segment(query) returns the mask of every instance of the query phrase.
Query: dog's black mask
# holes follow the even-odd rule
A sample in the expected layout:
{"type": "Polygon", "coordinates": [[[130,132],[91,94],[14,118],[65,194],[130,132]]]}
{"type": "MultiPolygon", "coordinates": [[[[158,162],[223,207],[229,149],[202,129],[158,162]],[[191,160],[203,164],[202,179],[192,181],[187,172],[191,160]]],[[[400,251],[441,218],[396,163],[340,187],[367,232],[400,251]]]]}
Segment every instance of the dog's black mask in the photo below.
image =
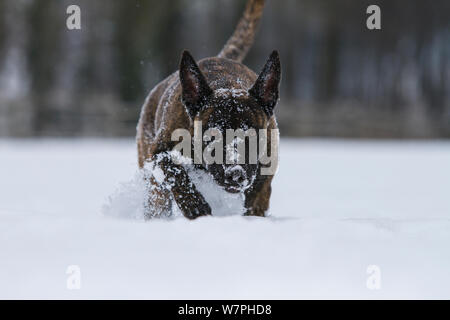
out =
{"type": "MultiPolygon", "coordinates": [[[[226,191],[234,193],[243,191],[250,187],[257,177],[259,164],[251,160],[251,155],[254,150],[250,150],[250,138],[244,135],[244,142],[239,136],[231,141],[227,139],[231,129],[236,132],[247,133],[254,131],[257,135],[260,129],[266,129],[278,99],[281,73],[279,54],[275,51],[271,54],[257,80],[249,90],[229,88],[221,88],[214,91],[210,88],[203,74],[190,54],[185,50],[180,65],[180,79],[182,87],[182,100],[191,119],[202,124],[202,136],[209,128],[220,132],[223,139],[222,157],[223,161],[221,164],[203,164],[203,168],[207,170],[218,184],[224,187],[226,191]],[[245,144],[245,154],[237,153],[240,142],[245,144]]],[[[211,141],[203,141],[203,150],[209,145],[211,141]]]]}

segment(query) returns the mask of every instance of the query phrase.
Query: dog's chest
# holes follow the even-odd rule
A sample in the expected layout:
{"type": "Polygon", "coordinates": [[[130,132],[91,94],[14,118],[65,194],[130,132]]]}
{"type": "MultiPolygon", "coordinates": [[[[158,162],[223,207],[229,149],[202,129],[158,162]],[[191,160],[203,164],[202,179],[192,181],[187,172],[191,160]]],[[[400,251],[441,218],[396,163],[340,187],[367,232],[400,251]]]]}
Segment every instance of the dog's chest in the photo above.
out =
{"type": "Polygon", "coordinates": [[[234,194],[226,192],[223,188],[218,185],[208,173],[200,169],[188,170],[188,174],[198,190],[204,197],[211,207],[213,216],[243,215],[245,212],[244,202],[245,198],[244,194],[240,193],[236,193],[234,194]]]}

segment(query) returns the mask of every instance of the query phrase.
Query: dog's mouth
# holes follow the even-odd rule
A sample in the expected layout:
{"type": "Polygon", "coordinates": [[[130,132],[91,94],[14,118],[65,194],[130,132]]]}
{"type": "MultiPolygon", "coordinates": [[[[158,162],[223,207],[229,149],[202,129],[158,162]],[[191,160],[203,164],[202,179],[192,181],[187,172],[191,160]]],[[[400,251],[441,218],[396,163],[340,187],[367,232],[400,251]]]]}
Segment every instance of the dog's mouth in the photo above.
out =
{"type": "Polygon", "coordinates": [[[223,186],[224,190],[229,193],[241,193],[248,189],[250,186],[250,185],[247,180],[245,182],[241,184],[235,183],[225,183],[223,186]]]}
{"type": "Polygon", "coordinates": [[[231,193],[238,193],[243,191],[243,188],[242,187],[232,186],[225,186],[224,188],[226,192],[231,193]]]}

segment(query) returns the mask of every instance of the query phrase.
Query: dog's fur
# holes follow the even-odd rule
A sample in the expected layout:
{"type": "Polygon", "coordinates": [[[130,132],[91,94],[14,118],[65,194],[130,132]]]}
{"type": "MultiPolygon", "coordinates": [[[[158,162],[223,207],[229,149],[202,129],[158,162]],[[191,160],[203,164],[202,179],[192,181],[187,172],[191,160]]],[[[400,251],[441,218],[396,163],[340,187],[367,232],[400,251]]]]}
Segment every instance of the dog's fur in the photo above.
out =
{"type": "MultiPolygon", "coordinates": [[[[174,163],[167,154],[179,142],[171,140],[172,131],[183,128],[193,133],[194,120],[201,121],[204,130],[215,127],[224,132],[227,129],[278,129],[273,111],[278,99],[278,89],[281,75],[278,53],[274,50],[259,77],[252,71],[241,63],[251,46],[264,5],[264,0],[249,0],[244,13],[233,35],[218,56],[204,59],[197,64],[187,51],[183,52],[179,71],[171,75],[155,87],[148,96],[142,109],[137,129],[137,139],[139,168],[143,168],[147,161],[156,161],[164,173],[165,184],[170,182],[170,188],[161,187],[161,182],[150,177],[151,193],[149,199],[147,216],[155,216],[164,211],[169,211],[174,200],[186,218],[194,219],[199,216],[211,214],[211,208],[197,189],[182,166],[174,163]],[[237,89],[245,94],[234,95],[237,89]]],[[[263,176],[257,171],[261,165],[245,165],[241,174],[249,178],[253,176],[252,183],[244,190],[245,198],[246,215],[264,216],[269,206],[272,176],[263,176]]],[[[213,164],[199,167],[209,172],[218,184],[224,186],[228,192],[236,192],[234,181],[227,176],[228,165],[213,164]]]]}

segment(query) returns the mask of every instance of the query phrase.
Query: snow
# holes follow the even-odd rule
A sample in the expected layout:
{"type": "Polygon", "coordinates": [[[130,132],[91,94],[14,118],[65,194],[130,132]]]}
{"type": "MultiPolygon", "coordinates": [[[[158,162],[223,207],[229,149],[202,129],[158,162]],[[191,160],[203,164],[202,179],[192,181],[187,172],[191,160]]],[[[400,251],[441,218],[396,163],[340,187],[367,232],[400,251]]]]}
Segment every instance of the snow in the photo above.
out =
{"type": "MultiPolygon", "coordinates": [[[[146,194],[151,186],[145,182],[149,176],[153,176],[157,182],[161,184],[165,183],[165,174],[156,162],[147,162],[144,166],[144,171],[137,171],[129,181],[119,183],[117,188],[108,198],[101,210],[102,214],[106,216],[141,220],[145,220],[144,206],[143,205],[147,199],[146,194]]],[[[222,216],[243,215],[245,211],[243,194],[239,193],[232,194],[225,191],[224,188],[218,185],[211,176],[202,170],[195,170],[191,159],[183,156],[179,151],[172,151],[168,153],[174,162],[183,165],[191,179],[197,188],[204,196],[212,210],[212,215],[220,217],[222,216]]],[[[182,217],[182,213],[174,203],[172,207],[172,212],[168,213],[163,212],[162,215],[166,217],[175,218],[182,217]]],[[[166,183],[165,186],[170,189],[171,185],[166,183]]]]}
{"type": "Polygon", "coordinates": [[[247,97],[249,96],[248,91],[248,89],[243,89],[235,88],[231,89],[227,88],[218,88],[220,89],[216,89],[214,92],[215,95],[221,97],[230,97],[234,98],[247,97]]]}
{"type": "Polygon", "coordinates": [[[218,216],[188,221],[182,217],[144,221],[140,217],[140,205],[142,198],[142,182],[136,169],[136,148],[133,140],[0,140],[0,298],[157,298],[162,299],[277,298],[450,298],[450,143],[442,141],[429,142],[423,141],[400,142],[325,140],[281,140],[279,168],[273,184],[270,218],[241,217],[237,206],[212,189],[207,177],[199,176],[197,182],[202,191],[211,193],[208,199],[218,216]],[[69,290],[66,284],[70,276],[65,272],[73,265],[80,267],[81,289],[69,290]],[[371,291],[366,285],[372,265],[379,267],[381,288],[371,291]]]}
{"type": "Polygon", "coordinates": [[[164,173],[161,168],[157,167],[156,167],[152,169],[153,176],[158,183],[163,183],[165,179],[165,177],[164,173]]]}

